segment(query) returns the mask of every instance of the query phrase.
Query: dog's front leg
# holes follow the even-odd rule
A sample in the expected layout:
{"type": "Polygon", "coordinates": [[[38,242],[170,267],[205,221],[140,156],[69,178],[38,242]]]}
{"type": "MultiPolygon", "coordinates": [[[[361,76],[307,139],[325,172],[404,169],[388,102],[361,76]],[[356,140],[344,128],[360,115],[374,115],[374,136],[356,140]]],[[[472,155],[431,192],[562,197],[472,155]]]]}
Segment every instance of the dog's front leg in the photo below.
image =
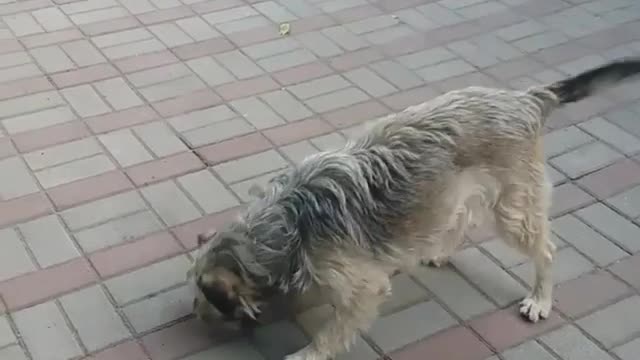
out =
{"type": "Polygon", "coordinates": [[[349,349],[359,332],[368,329],[372,322],[376,318],[379,305],[383,302],[390,293],[390,285],[376,292],[362,291],[355,296],[351,297],[348,302],[336,304],[332,315],[320,330],[312,336],[312,342],[301,350],[285,357],[285,360],[327,360],[332,358],[339,353],[349,349]]]}

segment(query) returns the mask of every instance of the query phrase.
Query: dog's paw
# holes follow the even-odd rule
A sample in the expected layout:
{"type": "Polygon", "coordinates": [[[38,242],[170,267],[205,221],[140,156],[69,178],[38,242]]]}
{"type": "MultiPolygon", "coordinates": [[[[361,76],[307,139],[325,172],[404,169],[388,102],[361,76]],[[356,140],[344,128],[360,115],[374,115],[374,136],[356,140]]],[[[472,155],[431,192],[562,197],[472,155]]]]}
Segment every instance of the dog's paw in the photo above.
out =
{"type": "Polygon", "coordinates": [[[529,296],[520,302],[520,314],[531,322],[535,323],[541,319],[547,319],[551,311],[551,302],[538,300],[533,297],[529,296]]]}

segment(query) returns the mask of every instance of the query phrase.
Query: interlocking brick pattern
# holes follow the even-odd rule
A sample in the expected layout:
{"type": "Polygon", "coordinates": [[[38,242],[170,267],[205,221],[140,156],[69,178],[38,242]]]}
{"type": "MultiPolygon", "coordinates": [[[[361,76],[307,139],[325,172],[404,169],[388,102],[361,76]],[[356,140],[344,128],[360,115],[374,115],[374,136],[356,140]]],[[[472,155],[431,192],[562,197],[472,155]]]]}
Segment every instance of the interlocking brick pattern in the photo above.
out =
{"type": "MultiPolygon", "coordinates": [[[[554,81],[622,56],[640,54],[640,4],[634,0],[1,0],[0,5],[0,315],[0,359],[58,360],[73,359],[165,360],[184,359],[276,360],[304,345],[331,309],[316,307],[290,318],[278,318],[249,337],[206,327],[189,315],[191,298],[185,279],[197,233],[222,224],[250,199],[247,191],[253,183],[261,184],[313,153],[338,148],[367,121],[416,104],[449,90],[471,85],[519,88],[554,81]],[[280,36],[277,25],[290,22],[291,34],[280,36]]],[[[442,269],[419,269],[414,275],[400,274],[393,279],[394,293],[371,330],[359,336],[353,349],[337,359],[561,360],[588,359],[636,360],[640,344],[640,126],[640,86],[630,83],[555,112],[546,126],[544,138],[548,172],[555,187],[551,224],[558,249],[554,280],[556,285],[554,311],[549,319],[532,326],[519,318],[514,303],[525,294],[533,272],[531,264],[485,228],[468,234],[472,241],[442,269]]]]}

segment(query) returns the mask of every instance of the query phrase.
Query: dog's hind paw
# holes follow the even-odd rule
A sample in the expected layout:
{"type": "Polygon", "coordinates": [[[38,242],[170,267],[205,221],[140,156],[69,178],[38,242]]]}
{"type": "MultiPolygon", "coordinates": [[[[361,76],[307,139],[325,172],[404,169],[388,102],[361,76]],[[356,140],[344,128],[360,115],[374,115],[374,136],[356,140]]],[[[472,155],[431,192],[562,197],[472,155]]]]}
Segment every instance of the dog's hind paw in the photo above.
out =
{"type": "Polygon", "coordinates": [[[432,259],[426,260],[422,260],[421,262],[423,266],[426,266],[438,268],[448,265],[449,259],[448,257],[441,256],[443,257],[436,257],[432,259]]]}
{"type": "Polygon", "coordinates": [[[549,315],[551,311],[551,302],[538,300],[531,296],[524,299],[520,302],[520,314],[531,322],[535,323],[541,319],[546,319],[549,315]]]}

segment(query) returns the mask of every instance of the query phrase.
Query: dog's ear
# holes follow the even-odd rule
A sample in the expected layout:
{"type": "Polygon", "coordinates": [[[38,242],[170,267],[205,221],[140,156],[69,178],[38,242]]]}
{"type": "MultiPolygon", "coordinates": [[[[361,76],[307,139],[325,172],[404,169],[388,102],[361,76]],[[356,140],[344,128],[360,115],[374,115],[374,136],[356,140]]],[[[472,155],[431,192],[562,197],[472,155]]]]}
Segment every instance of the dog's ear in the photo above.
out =
{"type": "Polygon", "coordinates": [[[265,197],[265,192],[258,184],[254,184],[249,188],[248,193],[249,195],[256,198],[261,199],[265,197]]]}

